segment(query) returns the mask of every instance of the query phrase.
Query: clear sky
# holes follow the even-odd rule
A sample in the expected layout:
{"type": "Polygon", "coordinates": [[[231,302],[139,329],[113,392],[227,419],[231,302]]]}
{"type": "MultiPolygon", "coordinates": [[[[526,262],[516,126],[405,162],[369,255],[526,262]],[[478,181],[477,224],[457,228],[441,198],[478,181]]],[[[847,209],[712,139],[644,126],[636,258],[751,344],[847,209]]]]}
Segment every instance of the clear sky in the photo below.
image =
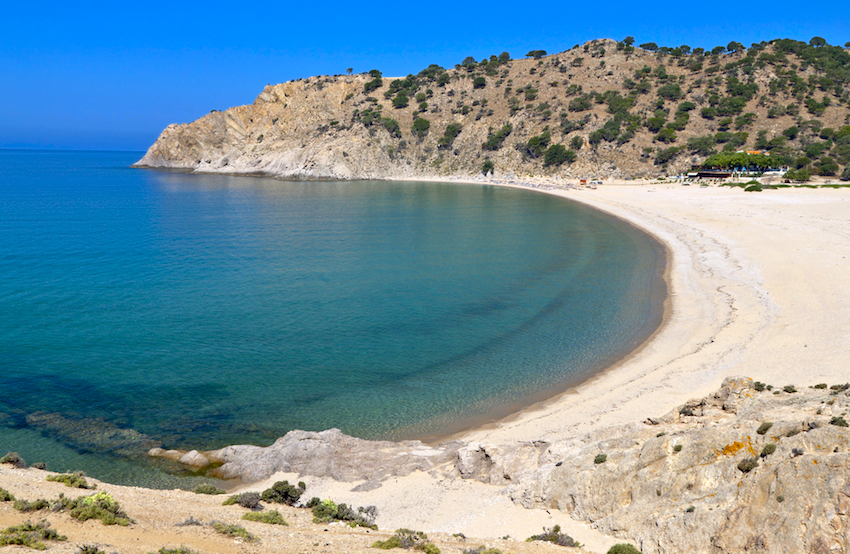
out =
{"type": "Polygon", "coordinates": [[[212,110],[251,103],[265,85],[313,75],[343,73],[351,66],[357,74],[377,67],[389,77],[416,73],[433,62],[449,68],[471,55],[477,59],[507,50],[515,59],[534,49],[558,52],[592,39],[635,37],[637,43],[710,48],[735,40],[745,45],[781,37],[805,41],[819,35],[835,46],[850,42],[850,4],[847,0],[748,2],[673,2],[567,1],[457,3],[447,1],[297,2],[218,2],[170,1],[128,2],[81,0],[77,2],[4,2],[0,40],[0,147],[145,150],[167,124],[189,122],[212,110]]]}

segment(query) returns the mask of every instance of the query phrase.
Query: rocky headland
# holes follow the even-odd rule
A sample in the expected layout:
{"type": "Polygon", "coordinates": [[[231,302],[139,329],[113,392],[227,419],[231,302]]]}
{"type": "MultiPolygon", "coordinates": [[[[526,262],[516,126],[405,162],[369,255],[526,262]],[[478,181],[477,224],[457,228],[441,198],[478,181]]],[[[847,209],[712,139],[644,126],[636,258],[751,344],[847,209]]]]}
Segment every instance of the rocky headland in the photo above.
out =
{"type": "Polygon", "coordinates": [[[635,179],[686,172],[713,152],[768,151],[781,164],[804,168],[813,175],[840,176],[850,160],[850,110],[850,55],[843,48],[780,40],[707,52],[686,47],[648,50],[612,40],[595,40],[562,53],[511,60],[507,53],[479,61],[469,58],[451,69],[433,65],[407,77],[387,78],[377,70],[363,74],[312,77],[265,87],[253,104],[212,112],[191,123],[168,125],[137,166],[299,179],[395,179],[431,177],[467,177],[491,172],[501,178],[544,176],[560,179],[635,179]]]}

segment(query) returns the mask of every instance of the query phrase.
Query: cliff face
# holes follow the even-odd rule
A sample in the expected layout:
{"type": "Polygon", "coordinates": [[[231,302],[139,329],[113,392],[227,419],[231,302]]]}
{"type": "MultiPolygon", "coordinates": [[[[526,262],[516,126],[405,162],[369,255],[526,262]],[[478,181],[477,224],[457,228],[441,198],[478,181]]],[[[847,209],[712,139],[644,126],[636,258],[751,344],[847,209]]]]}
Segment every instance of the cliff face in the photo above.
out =
{"type": "Polygon", "coordinates": [[[793,160],[807,156],[809,170],[837,174],[850,159],[850,133],[840,134],[850,112],[850,84],[841,80],[850,69],[837,50],[837,68],[804,59],[773,44],[723,55],[653,53],[601,39],[545,58],[507,61],[493,58],[447,70],[433,66],[407,78],[374,80],[375,75],[325,76],[267,86],[252,104],[211,113],[192,123],[168,126],[137,166],[181,169],[213,173],[258,174],[296,178],[398,178],[424,176],[468,176],[480,174],[487,159],[497,176],[546,175],[558,178],[625,178],[652,177],[685,170],[705,159],[709,152],[760,148],[793,160]],[[575,153],[575,160],[546,156],[554,145],[575,153]]]}

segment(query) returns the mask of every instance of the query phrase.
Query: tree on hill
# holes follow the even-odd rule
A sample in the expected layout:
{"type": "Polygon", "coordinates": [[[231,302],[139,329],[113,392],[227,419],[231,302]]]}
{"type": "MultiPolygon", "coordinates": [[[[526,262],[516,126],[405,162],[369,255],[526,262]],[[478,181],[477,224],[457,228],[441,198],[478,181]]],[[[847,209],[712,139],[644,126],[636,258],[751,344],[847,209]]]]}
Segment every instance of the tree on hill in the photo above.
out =
{"type": "Polygon", "coordinates": [[[726,50],[732,53],[738,52],[745,49],[745,48],[742,43],[734,41],[730,41],[726,47],[726,50]]]}
{"type": "Polygon", "coordinates": [[[815,36],[817,37],[813,37],[809,42],[809,45],[813,47],[820,47],[825,46],[828,44],[826,40],[824,38],[815,36]]]}
{"type": "Polygon", "coordinates": [[[544,50],[532,50],[526,54],[527,57],[531,57],[535,59],[538,59],[543,57],[547,55],[547,52],[544,50]]]}
{"type": "Polygon", "coordinates": [[[655,52],[658,50],[658,46],[656,43],[652,42],[648,42],[640,45],[640,48],[651,52],[655,52]]]}

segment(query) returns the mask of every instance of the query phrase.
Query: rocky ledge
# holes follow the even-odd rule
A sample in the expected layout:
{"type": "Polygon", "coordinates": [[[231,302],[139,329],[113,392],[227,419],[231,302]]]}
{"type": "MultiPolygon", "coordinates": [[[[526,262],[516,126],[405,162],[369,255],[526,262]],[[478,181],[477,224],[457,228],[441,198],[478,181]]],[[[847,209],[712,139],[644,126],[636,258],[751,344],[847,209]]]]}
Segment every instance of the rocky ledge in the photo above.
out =
{"type": "Polygon", "coordinates": [[[528,508],[559,509],[609,535],[635,542],[643,552],[817,552],[846,551],[850,544],[850,432],[845,419],[850,401],[850,385],[775,388],[742,377],[726,379],[719,391],[707,398],[691,401],[668,414],[563,442],[531,441],[505,445],[453,442],[431,447],[415,440],[399,443],[360,440],[334,429],[320,433],[292,431],[267,448],[243,445],[205,452],[152,449],[150,454],[180,460],[192,466],[212,465],[212,475],[255,482],[282,470],[350,482],[359,490],[374,489],[391,476],[403,476],[419,469],[440,478],[472,479],[501,487],[514,501],[528,508]]]}

